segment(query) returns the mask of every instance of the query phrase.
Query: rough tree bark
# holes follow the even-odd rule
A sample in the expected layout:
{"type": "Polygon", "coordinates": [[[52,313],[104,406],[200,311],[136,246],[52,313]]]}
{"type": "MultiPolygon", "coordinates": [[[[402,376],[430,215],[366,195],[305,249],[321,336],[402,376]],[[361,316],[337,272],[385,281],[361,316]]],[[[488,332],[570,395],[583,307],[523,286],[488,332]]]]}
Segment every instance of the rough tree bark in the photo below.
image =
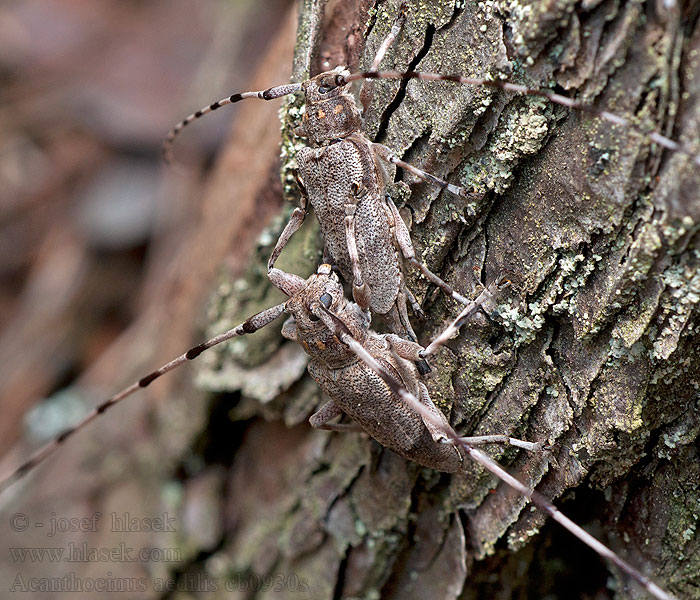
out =
{"type": "MultiPolygon", "coordinates": [[[[468,295],[505,274],[512,282],[492,316],[477,315],[433,362],[429,385],[433,399],[463,434],[503,433],[551,444],[552,451],[541,456],[492,447],[490,453],[633,563],[681,598],[700,598],[700,489],[698,340],[700,172],[684,155],[658,152],[633,133],[537,99],[450,84],[376,82],[366,131],[410,162],[484,193],[472,218],[461,200],[428,185],[392,186],[421,258],[453,285],[468,295]]],[[[123,441],[124,454],[97,432],[89,460],[77,441],[61,456],[63,477],[38,477],[18,491],[7,511],[84,516],[95,510],[149,517],[164,509],[176,518],[177,531],[166,536],[100,531],[94,545],[180,547],[184,557],[179,563],[76,565],[80,573],[148,576],[148,590],[128,597],[436,598],[641,597],[641,593],[518,497],[474,466],[461,476],[449,476],[411,465],[363,435],[313,431],[305,421],[323,399],[305,371],[306,355],[273,327],[202,358],[196,379],[201,388],[217,391],[209,403],[198,402],[190,388],[176,390],[162,408],[164,428],[156,445],[123,441]],[[155,577],[177,581],[177,593],[152,590],[155,577]]],[[[553,87],[700,148],[700,31],[697,5],[690,2],[555,1],[526,2],[409,1],[407,25],[385,59],[385,66],[481,76],[501,74],[532,87],[553,87]]],[[[366,66],[392,24],[401,0],[302,0],[292,76],[295,81],[334,65],[366,66]]],[[[290,208],[262,237],[248,272],[241,281],[222,274],[210,311],[212,333],[280,300],[266,280],[265,264],[290,208]]],[[[210,191],[225,203],[208,215],[219,222],[228,219],[247,168],[244,150],[233,140],[210,191]]],[[[408,280],[429,317],[414,324],[423,341],[429,340],[459,308],[408,270],[408,280]]],[[[311,217],[279,260],[279,266],[303,276],[320,262],[318,230],[311,217]]],[[[290,172],[299,140],[290,135],[300,110],[293,100],[284,105],[283,189],[294,203],[296,192],[290,172]]],[[[23,573],[65,574],[65,564],[22,564],[23,573]]],[[[29,533],[10,533],[3,513],[0,528],[9,545],[30,545],[29,533]]],[[[143,419],[122,419],[122,439],[145,427],[143,419]]],[[[264,194],[265,178],[259,176],[249,195],[264,194]]],[[[0,575],[14,578],[18,565],[4,564],[0,575]]],[[[207,235],[201,232],[196,245],[204,261],[207,235]]],[[[180,348],[166,347],[164,360],[180,348]]]]}
{"type": "MultiPolygon", "coordinates": [[[[472,218],[461,200],[427,185],[395,186],[420,256],[449,282],[468,293],[506,273],[513,283],[492,317],[476,316],[433,364],[431,395],[464,434],[502,433],[552,444],[552,452],[542,456],[494,448],[491,453],[667,588],[685,598],[700,598],[700,544],[696,531],[700,498],[698,363],[693,352],[698,339],[700,172],[683,154],[660,153],[634,133],[542,101],[482,89],[412,81],[377,83],[366,126],[367,133],[416,165],[484,192],[472,218]]],[[[276,328],[258,341],[238,340],[199,373],[200,384],[239,395],[231,418],[247,420],[245,435],[232,460],[228,505],[231,526],[219,553],[228,572],[293,574],[309,583],[304,597],[459,598],[606,595],[633,599],[641,593],[549,524],[520,498],[473,466],[462,476],[446,476],[411,465],[362,435],[310,431],[304,421],[322,399],[304,371],[305,357],[298,347],[281,341],[276,328]],[[260,422],[257,414],[286,422],[260,422]]],[[[699,150],[700,112],[698,9],[689,3],[547,2],[432,2],[408,2],[408,22],[385,61],[385,66],[480,76],[501,74],[532,87],[552,87],[686,141],[699,150]]],[[[323,3],[302,2],[293,79],[341,64],[366,66],[390,27],[400,1],[323,3]]],[[[263,268],[282,222],[262,242],[258,261],[230,299],[227,292],[214,303],[222,319],[213,330],[271,302],[263,268]]],[[[409,271],[408,278],[429,316],[416,326],[428,341],[458,308],[409,271]]],[[[317,232],[312,222],[286,254],[284,267],[305,276],[318,262],[317,232]]],[[[283,177],[288,178],[298,140],[289,134],[298,115],[298,103],[286,106],[283,177]]]]}

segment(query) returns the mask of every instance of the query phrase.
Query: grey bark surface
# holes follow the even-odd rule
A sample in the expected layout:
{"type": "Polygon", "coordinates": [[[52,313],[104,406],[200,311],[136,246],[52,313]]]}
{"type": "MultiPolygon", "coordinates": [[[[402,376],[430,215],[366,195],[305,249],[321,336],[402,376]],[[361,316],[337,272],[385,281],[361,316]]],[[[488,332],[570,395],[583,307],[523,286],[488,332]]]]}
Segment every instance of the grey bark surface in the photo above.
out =
{"type": "MultiPolygon", "coordinates": [[[[463,200],[424,184],[392,188],[420,258],[465,296],[505,274],[512,282],[492,316],[477,315],[439,355],[427,384],[434,401],[464,435],[503,434],[552,445],[542,456],[493,447],[490,453],[667,589],[684,598],[700,598],[700,450],[700,426],[698,344],[700,172],[683,154],[660,153],[635,133],[540,100],[447,83],[376,81],[366,133],[415,165],[484,193],[472,218],[463,200]]],[[[243,436],[225,475],[222,544],[199,567],[216,577],[271,573],[285,579],[281,589],[260,590],[255,597],[382,598],[643,597],[634,585],[614,574],[515,494],[475,467],[452,477],[410,464],[363,435],[312,431],[305,420],[324,400],[305,371],[306,356],[273,327],[250,340],[242,339],[205,358],[197,382],[207,389],[232,393],[215,401],[243,436]]],[[[535,88],[551,86],[700,148],[700,29],[697,9],[689,2],[667,8],[655,2],[432,2],[410,2],[407,23],[382,66],[479,76],[507,74],[509,79],[535,88]]],[[[307,2],[301,4],[293,81],[339,64],[366,67],[391,25],[400,2],[307,2]]],[[[257,258],[243,281],[223,284],[213,304],[214,330],[279,301],[265,279],[265,262],[284,223],[282,218],[261,239],[257,258]]],[[[438,332],[459,307],[406,268],[408,280],[429,318],[414,325],[424,343],[438,332]]],[[[312,216],[280,257],[279,267],[306,277],[321,260],[317,227],[312,216]]],[[[283,178],[289,197],[296,193],[290,171],[302,141],[290,135],[300,111],[297,99],[284,105],[283,178]]]]}

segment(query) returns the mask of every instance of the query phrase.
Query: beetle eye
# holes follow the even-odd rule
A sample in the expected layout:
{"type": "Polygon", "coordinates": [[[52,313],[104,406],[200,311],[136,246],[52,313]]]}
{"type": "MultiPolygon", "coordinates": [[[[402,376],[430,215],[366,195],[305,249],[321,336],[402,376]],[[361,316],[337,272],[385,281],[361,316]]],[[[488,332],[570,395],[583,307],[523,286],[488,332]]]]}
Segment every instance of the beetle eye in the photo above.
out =
{"type": "Polygon", "coordinates": [[[319,93],[324,94],[325,94],[330,91],[331,88],[326,86],[322,86],[324,85],[320,86],[319,87],[319,93]]]}
{"type": "Polygon", "coordinates": [[[319,300],[322,305],[329,309],[332,302],[332,296],[328,293],[324,293],[320,298],[319,300]]]}

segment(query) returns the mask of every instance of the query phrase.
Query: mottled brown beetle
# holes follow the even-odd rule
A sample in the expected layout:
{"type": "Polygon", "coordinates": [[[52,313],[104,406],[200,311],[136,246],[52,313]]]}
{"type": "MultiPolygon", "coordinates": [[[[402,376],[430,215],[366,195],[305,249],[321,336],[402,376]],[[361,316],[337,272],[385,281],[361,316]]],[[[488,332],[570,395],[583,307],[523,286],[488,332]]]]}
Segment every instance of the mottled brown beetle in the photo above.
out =
{"type": "MultiPolygon", "coordinates": [[[[380,47],[368,71],[352,73],[343,65],[319,74],[303,82],[273,87],[266,90],[233,94],[193,113],[177,124],[169,133],[163,145],[163,155],[169,162],[172,152],[172,143],[183,128],[193,121],[225,105],[249,98],[270,100],[301,91],[305,100],[305,113],[295,133],[309,144],[297,153],[298,172],[297,179],[301,192],[301,205],[294,210],[268,261],[268,270],[272,268],[287,242],[303,223],[310,203],[316,214],[324,239],[324,259],[338,268],[345,280],[352,283],[353,298],[360,306],[383,319],[394,333],[415,342],[416,337],[407,315],[407,299],[417,315],[423,312],[406,284],[402,269],[404,261],[414,266],[429,280],[458,302],[467,305],[469,301],[418,260],[408,230],[386,189],[396,165],[422,181],[436,185],[460,197],[474,201],[480,197],[461,186],[445,181],[402,160],[384,145],[372,142],[362,132],[363,116],[350,89],[352,81],[379,79],[415,79],[491,87],[518,94],[539,96],[551,102],[592,114],[603,120],[626,127],[667,149],[688,155],[700,166],[700,157],[676,142],[660,134],[646,132],[625,118],[550,91],[532,89],[503,80],[418,72],[377,71],[381,60],[400,31],[406,16],[402,7],[389,34],[380,47]]],[[[360,93],[363,107],[367,107],[370,94],[364,85],[360,93]]],[[[474,215],[473,207],[468,203],[466,211],[474,215]]]]}
{"type": "MultiPolygon", "coordinates": [[[[283,329],[284,336],[300,344],[311,357],[308,371],[331,400],[310,418],[311,426],[338,431],[360,428],[382,444],[408,459],[428,467],[447,472],[459,472],[467,455],[528,499],[603,557],[610,560],[659,600],[669,600],[673,597],[565,516],[549,501],[510,475],[494,461],[473,446],[496,441],[536,450],[539,446],[501,436],[486,436],[482,438],[465,438],[458,436],[445,417],[432,402],[413,362],[426,357],[434,345],[425,348],[393,334],[377,334],[369,329],[369,313],[345,298],[341,284],[329,265],[324,264],[307,279],[273,268],[269,274],[271,282],[290,297],[287,301],[254,315],[235,327],[189,350],[98,405],[77,424],[41,448],[10,474],[0,479],[0,492],[41,463],[72,435],[125,398],[172,370],[222,342],[257,331],[271,323],[285,312],[291,314],[283,329]],[[355,421],[351,425],[330,422],[345,413],[355,421]]],[[[481,306],[488,306],[492,298],[492,289],[486,289],[467,309],[472,312],[481,306]]],[[[466,315],[465,310],[446,330],[454,329],[466,315]]]]}

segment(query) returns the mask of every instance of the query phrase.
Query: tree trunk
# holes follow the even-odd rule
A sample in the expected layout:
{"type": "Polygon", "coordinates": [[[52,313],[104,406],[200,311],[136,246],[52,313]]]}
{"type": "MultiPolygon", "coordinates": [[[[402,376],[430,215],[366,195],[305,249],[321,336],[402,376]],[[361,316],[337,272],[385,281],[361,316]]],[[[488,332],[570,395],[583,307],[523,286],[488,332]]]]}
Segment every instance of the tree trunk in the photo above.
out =
{"type": "MultiPolygon", "coordinates": [[[[544,101],[449,83],[377,81],[365,131],[409,162],[484,193],[471,218],[463,201],[429,185],[412,183],[401,208],[420,258],[459,290],[468,294],[506,274],[512,283],[492,316],[476,315],[432,365],[431,396],[462,434],[500,433],[551,444],[551,451],[541,455],[495,448],[490,452],[522,480],[530,483],[664,587],[686,598],[700,598],[700,555],[696,529],[700,478],[697,338],[700,273],[698,267],[699,173],[684,154],[661,153],[633,132],[544,101]]],[[[290,427],[253,420],[233,458],[228,504],[233,523],[221,551],[235,572],[277,573],[307,581],[307,597],[443,598],[581,596],[633,598],[644,594],[622,577],[609,578],[606,566],[514,493],[473,466],[462,476],[445,476],[408,463],[362,435],[310,431],[304,420],[323,399],[306,375],[292,385],[306,361],[299,348],[279,341],[277,329],[265,338],[262,357],[245,339],[226,352],[262,364],[248,371],[216,356],[199,380],[217,389],[244,390],[233,412],[234,420],[276,414],[290,427]]],[[[507,74],[509,79],[533,87],[551,87],[641,124],[697,144],[700,104],[697,70],[700,41],[697,8],[637,3],[536,3],[532,5],[434,2],[409,4],[407,23],[381,66],[478,76],[507,74]]],[[[308,0],[301,9],[294,74],[295,81],[338,64],[367,67],[395,17],[399,1],[325,4],[308,0]]],[[[460,308],[407,269],[408,280],[429,317],[415,322],[424,342],[431,339],[460,308]]],[[[312,223],[286,254],[284,267],[305,277],[319,260],[316,227],[312,223]]],[[[248,278],[247,293],[267,284],[262,270],[281,225],[268,235],[248,278]]],[[[298,118],[297,104],[286,109],[285,182],[299,140],[289,134],[298,118]]],[[[252,311],[237,295],[233,308],[221,308],[228,322],[252,311]]]]}
{"type": "MultiPolygon", "coordinates": [[[[427,384],[434,400],[462,435],[503,434],[549,444],[542,455],[493,446],[488,453],[665,588],[684,598],[700,598],[700,541],[696,529],[700,507],[700,436],[699,368],[693,352],[698,341],[700,169],[681,153],[659,152],[636,133],[542,100],[449,83],[376,81],[365,132],[414,165],[484,194],[471,217],[463,200],[400,173],[391,191],[409,227],[419,258],[466,296],[505,275],[510,281],[492,315],[476,314],[435,358],[427,384]]],[[[169,597],[382,598],[638,598],[644,594],[522,499],[475,466],[451,477],[410,463],[365,436],[312,430],[306,419],[324,400],[305,370],[307,358],[300,347],[281,338],[279,324],[202,356],[195,383],[212,394],[210,403],[196,402],[187,386],[161,408],[164,429],[155,450],[139,442],[136,459],[124,462],[100,436],[95,444],[108,474],[74,501],[75,475],[51,479],[52,495],[35,495],[31,501],[60,515],[70,507],[151,517],[163,506],[176,519],[177,531],[169,537],[141,534],[137,540],[182,548],[184,560],[148,564],[148,592],[133,597],[166,597],[152,585],[161,576],[178,590],[169,597]],[[124,485],[124,465],[147,474],[124,485]]],[[[461,2],[409,0],[406,24],[381,67],[507,78],[530,87],[554,89],[700,148],[699,9],[690,2],[461,2]]],[[[395,19],[401,0],[301,0],[293,81],[340,64],[366,68],[395,19]]],[[[291,204],[262,237],[243,280],[225,270],[209,309],[211,334],[281,300],[266,278],[266,261],[298,195],[292,174],[295,152],[304,142],[291,134],[300,117],[298,97],[284,104],[282,187],[291,204]]],[[[203,211],[223,227],[234,203],[256,144],[247,125],[268,129],[248,112],[206,194],[222,210],[203,211]]],[[[422,342],[430,341],[461,308],[407,268],[407,279],[428,317],[412,320],[422,342]]],[[[318,228],[312,215],[279,259],[279,267],[306,277],[322,260],[318,228]]],[[[270,186],[262,176],[245,181],[246,217],[252,220],[270,186]]],[[[117,547],[126,535],[114,532],[99,545],[117,547]]],[[[212,235],[201,230],[193,247],[205,248],[212,235]]],[[[109,563],[110,571],[137,569],[142,565],[109,563]]],[[[20,493],[14,509],[32,514],[20,493]]],[[[271,104],[250,102],[251,111],[269,110],[271,104]]],[[[181,348],[167,347],[165,360],[181,348]]],[[[55,566],[41,563],[42,576],[55,566]]],[[[16,564],[2,572],[14,577],[16,564]]]]}

